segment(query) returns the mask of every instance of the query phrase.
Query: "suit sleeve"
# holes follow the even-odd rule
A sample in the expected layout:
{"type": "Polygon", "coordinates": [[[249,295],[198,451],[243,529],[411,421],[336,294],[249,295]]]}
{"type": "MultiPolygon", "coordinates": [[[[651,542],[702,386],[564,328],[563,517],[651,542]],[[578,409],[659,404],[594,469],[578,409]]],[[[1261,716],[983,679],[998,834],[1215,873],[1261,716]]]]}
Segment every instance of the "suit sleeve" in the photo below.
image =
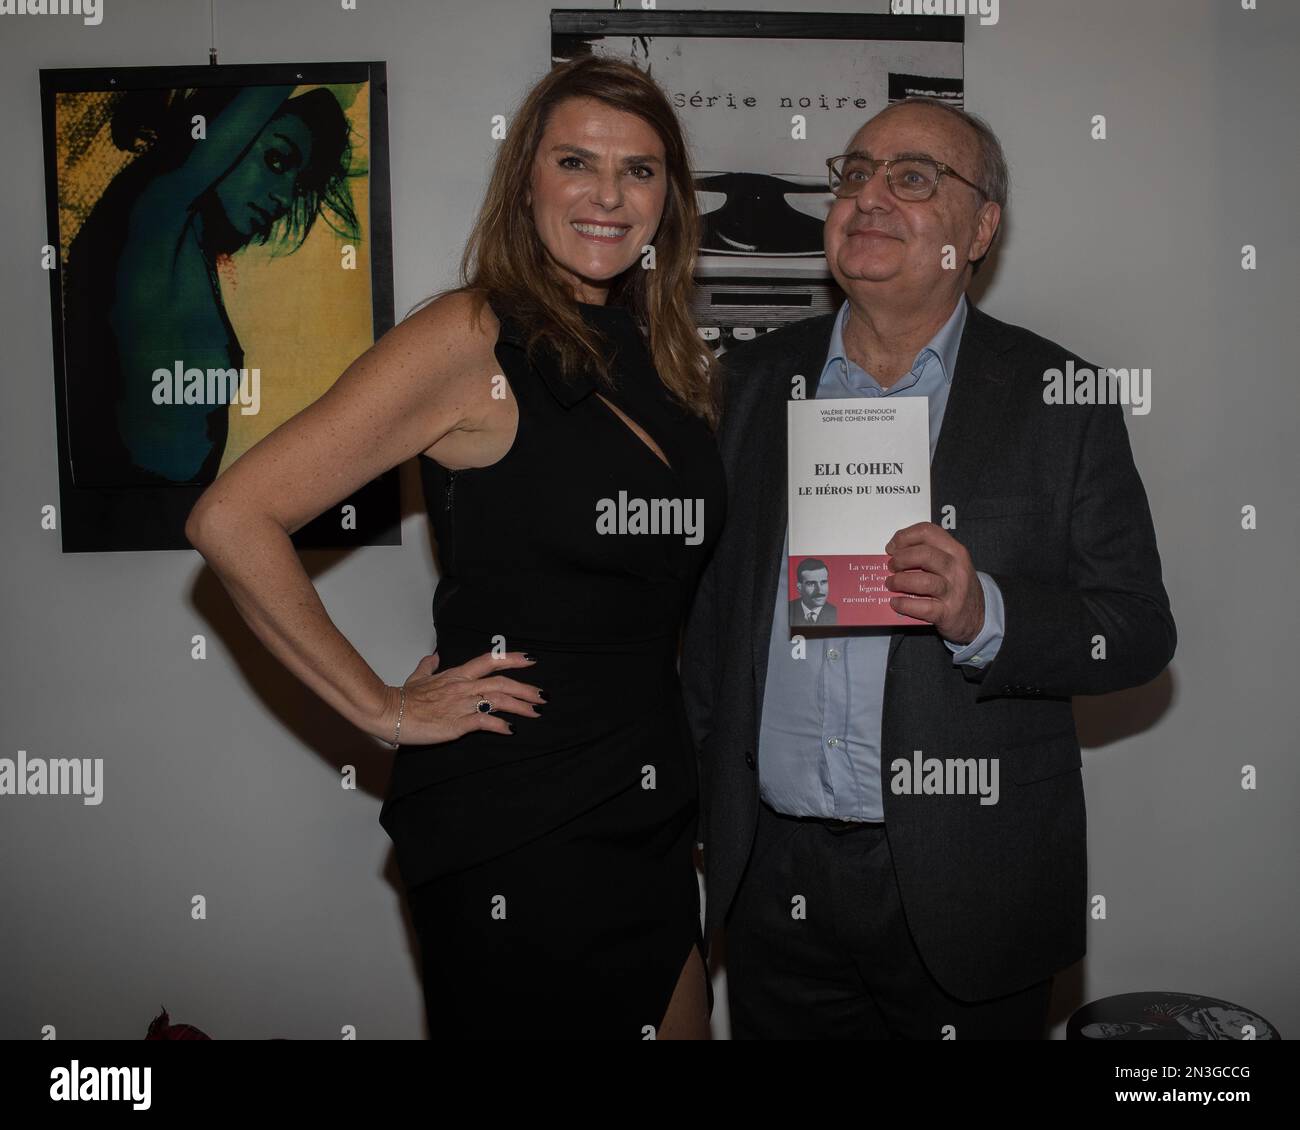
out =
{"type": "Polygon", "coordinates": [[[683,638],[680,672],[686,716],[697,755],[701,750],[712,728],[713,694],[717,639],[716,566],[718,556],[715,552],[703,573],[690,609],[683,638]]]}
{"type": "Polygon", "coordinates": [[[944,640],[945,645],[953,655],[952,663],[978,669],[988,666],[997,655],[1005,630],[1005,616],[1001,593],[991,576],[978,570],[976,576],[981,586],[984,600],[984,620],[978,635],[966,645],[944,640]]]}
{"type": "MultiPolygon", "coordinates": [[[[679,671],[687,720],[697,755],[701,754],[712,727],[713,706],[720,610],[717,590],[721,539],[718,540],[703,571],[686,620],[679,671]]],[[[734,351],[730,350],[719,359],[716,379],[722,382],[722,414],[717,433],[717,439],[725,467],[727,467],[728,419],[727,405],[734,388],[734,351]]]]}
{"type": "Polygon", "coordinates": [[[1147,497],[1133,460],[1121,406],[1114,404],[1089,407],[1071,501],[1068,577],[1061,584],[991,573],[1003,596],[1006,633],[995,660],[983,672],[979,697],[1104,694],[1149,682],[1169,664],[1176,646],[1176,630],[1162,578],[1160,561],[1147,497]]]}

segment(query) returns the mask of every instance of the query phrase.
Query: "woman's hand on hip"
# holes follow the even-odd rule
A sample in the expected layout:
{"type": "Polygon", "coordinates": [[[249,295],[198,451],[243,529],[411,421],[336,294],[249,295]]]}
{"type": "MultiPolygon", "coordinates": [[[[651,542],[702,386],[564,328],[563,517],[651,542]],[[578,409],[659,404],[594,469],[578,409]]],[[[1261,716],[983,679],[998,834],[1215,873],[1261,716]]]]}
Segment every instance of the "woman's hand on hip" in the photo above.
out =
{"type": "Polygon", "coordinates": [[[438,671],[440,660],[436,653],[423,657],[401,689],[389,686],[382,720],[385,726],[377,736],[390,743],[397,732],[399,745],[419,745],[449,742],[473,730],[488,730],[504,734],[513,732],[509,722],[497,715],[502,712],[530,717],[541,717],[535,706],[545,702],[543,693],[533,684],[521,682],[500,672],[532,666],[536,661],[521,652],[508,652],[500,656],[487,652],[456,667],[438,671]],[[478,708],[482,700],[490,704],[490,713],[478,708]],[[398,731],[399,709],[402,722],[398,731]]]}

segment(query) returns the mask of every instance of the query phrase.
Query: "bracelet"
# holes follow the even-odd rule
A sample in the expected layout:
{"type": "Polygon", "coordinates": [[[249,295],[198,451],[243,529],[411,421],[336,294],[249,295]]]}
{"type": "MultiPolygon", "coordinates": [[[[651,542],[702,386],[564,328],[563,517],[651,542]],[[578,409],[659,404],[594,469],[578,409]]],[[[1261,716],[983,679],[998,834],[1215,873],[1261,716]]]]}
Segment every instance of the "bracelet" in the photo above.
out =
{"type": "Polygon", "coordinates": [[[388,744],[395,749],[399,748],[400,730],[401,723],[404,712],[405,689],[403,685],[399,690],[400,697],[399,704],[399,713],[396,725],[395,739],[388,744]]]}

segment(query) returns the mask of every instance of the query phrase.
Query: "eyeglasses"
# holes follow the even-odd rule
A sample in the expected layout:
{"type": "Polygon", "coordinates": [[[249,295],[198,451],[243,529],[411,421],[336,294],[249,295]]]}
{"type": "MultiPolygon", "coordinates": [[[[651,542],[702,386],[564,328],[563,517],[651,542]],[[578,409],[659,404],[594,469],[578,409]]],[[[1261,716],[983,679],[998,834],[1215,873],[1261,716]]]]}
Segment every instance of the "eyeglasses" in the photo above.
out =
{"type": "Polygon", "coordinates": [[[933,196],[943,175],[948,175],[975,189],[982,196],[987,196],[980,187],[958,173],[948,165],[928,158],[901,158],[889,160],[874,160],[860,153],[853,152],[826,159],[830,191],[838,197],[854,197],[880,167],[884,168],[888,185],[895,198],[911,202],[928,200],[933,196]]]}

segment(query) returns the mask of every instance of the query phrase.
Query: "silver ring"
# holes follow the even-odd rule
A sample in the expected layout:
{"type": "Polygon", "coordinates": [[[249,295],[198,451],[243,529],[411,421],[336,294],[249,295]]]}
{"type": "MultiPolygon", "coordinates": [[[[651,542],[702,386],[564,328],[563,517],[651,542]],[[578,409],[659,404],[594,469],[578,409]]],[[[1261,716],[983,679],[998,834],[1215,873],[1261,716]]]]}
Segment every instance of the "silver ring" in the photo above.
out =
{"type": "Polygon", "coordinates": [[[476,704],[476,710],[480,713],[490,713],[493,709],[492,705],[488,699],[480,698],[476,704]]]}

